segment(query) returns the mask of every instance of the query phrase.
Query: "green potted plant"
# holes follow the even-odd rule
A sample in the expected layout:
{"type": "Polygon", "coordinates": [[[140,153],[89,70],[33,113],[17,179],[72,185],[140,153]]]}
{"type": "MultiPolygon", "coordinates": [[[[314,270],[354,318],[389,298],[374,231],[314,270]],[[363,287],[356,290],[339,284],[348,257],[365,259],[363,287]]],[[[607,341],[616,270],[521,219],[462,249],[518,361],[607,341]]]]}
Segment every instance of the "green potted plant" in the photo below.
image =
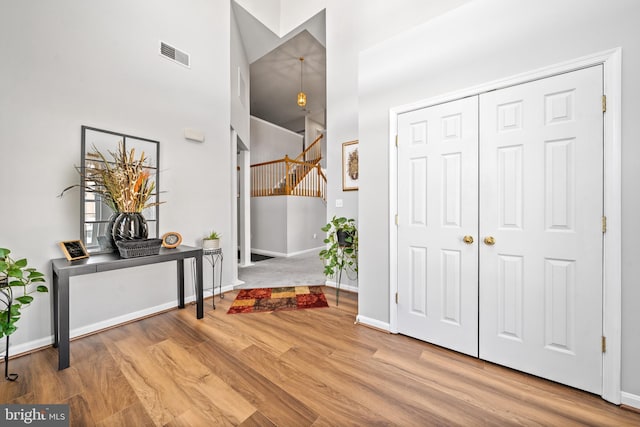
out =
{"type": "Polygon", "coordinates": [[[26,258],[15,260],[8,255],[12,252],[5,248],[0,248],[0,338],[6,335],[5,368],[5,378],[14,382],[17,378],[17,374],[8,374],[9,347],[9,336],[17,330],[16,324],[22,315],[21,310],[33,301],[32,292],[48,292],[47,286],[39,285],[34,289],[29,289],[29,285],[33,283],[40,283],[45,282],[44,274],[33,268],[28,267],[28,262],[26,258]],[[14,289],[22,288],[22,295],[18,296],[14,295],[14,289]]]}
{"type": "Polygon", "coordinates": [[[341,281],[342,273],[346,272],[348,278],[353,280],[357,278],[358,270],[358,236],[357,227],[354,219],[348,219],[344,217],[338,217],[334,216],[331,221],[320,229],[328,234],[324,241],[326,248],[320,251],[319,256],[324,262],[324,274],[329,278],[337,277],[336,290],[336,305],[338,305],[339,299],[339,292],[341,281]]]}
{"type": "Polygon", "coordinates": [[[215,231],[212,231],[210,234],[203,238],[203,249],[216,249],[220,247],[220,237],[221,235],[215,231]]]}

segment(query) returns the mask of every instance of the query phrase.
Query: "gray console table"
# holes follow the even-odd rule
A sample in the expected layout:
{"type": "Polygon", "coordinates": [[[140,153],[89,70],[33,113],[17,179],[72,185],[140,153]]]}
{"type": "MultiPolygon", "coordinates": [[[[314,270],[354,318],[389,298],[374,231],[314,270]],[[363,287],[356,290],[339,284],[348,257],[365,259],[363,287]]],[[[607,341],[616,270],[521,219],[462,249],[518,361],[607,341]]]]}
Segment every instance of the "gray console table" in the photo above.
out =
{"type": "Polygon", "coordinates": [[[203,296],[203,274],[202,263],[203,249],[182,245],[174,249],[160,248],[160,254],[133,258],[121,258],[118,253],[114,253],[93,255],[88,258],[70,262],[66,258],[52,259],[53,279],[54,339],[54,347],[58,348],[59,365],[58,369],[62,370],[70,366],[69,335],[69,277],[75,276],[171,261],[177,261],[177,278],[178,308],[184,308],[184,258],[194,258],[196,262],[196,298],[197,302],[196,316],[199,320],[204,316],[203,296]]]}

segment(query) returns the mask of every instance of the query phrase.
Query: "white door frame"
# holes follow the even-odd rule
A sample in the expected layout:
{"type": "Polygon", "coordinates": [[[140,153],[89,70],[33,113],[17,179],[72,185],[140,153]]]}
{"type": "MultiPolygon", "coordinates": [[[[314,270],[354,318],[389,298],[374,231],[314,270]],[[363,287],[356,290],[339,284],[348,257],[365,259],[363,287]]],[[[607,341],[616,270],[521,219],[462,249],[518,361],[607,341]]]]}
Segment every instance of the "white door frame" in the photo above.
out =
{"type": "MultiPolygon", "coordinates": [[[[238,282],[238,276],[237,272],[238,268],[238,259],[237,255],[238,249],[238,244],[237,203],[237,159],[238,137],[237,131],[232,126],[230,129],[230,147],[231,181],[230,192],[231,202],[230,206],[231,228],[231,253],[229,258],[232,264],[232,278],[231,282],[234,287],[238,282]]],[[[215,295],[215,285],[212,293],[215,295]]],[[[215,284],[215,278],[213,283],[215,284]]]]}
{"type": "Polygon", "coordinates": [[[603,333],[607,341],[607,350],[603,355],[603,399],[619,405],[621,401],[621,250],[622,245],[621,214],[621,105],[622,87],[621,48],[616,48],[476,86],[390,109],[389,118],[389,177],[390,205],[389,218],[390,314],[390,332],[397,333],[397,308],[395,297],[398,288],[397,273],[397,259],[398,255],[396,217],[397,211],[398,177],[396,141],[398,115],[407,112],[470,96],[596,65],[602,64],[604,68],[604,92],[607,97],[607,110],[604,116],[604,211],[607,218],[607,230],[604,235],[603,282],[603,333]]]}

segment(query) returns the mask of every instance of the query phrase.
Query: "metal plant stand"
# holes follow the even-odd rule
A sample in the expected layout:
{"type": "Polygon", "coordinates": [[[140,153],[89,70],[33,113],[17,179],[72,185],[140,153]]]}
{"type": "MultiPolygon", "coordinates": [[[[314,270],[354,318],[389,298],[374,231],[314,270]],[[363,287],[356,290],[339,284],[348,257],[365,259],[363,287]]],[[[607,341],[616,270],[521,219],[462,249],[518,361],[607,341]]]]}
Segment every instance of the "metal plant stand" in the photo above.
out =
{"type": "Polygon", "coordinates": [[[336,306],[340,305],[339,304],[339,295],[341,280],[342,272],[344,268],[342,267],[338,269],[338,274],[337,278],[338,278],[336,286],[336,306]]]}
{"type": "Polygon", "coordinates": [[[215,300],[215,287],[216,279],[215,274],[216,266],[218,263],[220,267],[219,280],[219,293],[220,299],[224,299],[224,296],[222,292],[222,288],[223,258],[223,253],[222,248],[214,248],[212,249],[203,249],[203,256],[208,260],[212,267],[212,301],[213,309],[216,309],[215,300]]]}
{"type": "MultiPolygon", "coordinates": [[[[9,280],[4,280],[0,285],[0,291],[6,298],[6,302],[2,301],[7,305],[7,322],[10,322],[11,316],[11,311],[13,300],[12,291],[7,284],[9,280]]],[[[5,367],[5,378],[10,381],[16,381],[19,375],[14,373],[9,374],[9,357],[10,335],[6,335],[6,347],[4,359],[5,367]]]]}

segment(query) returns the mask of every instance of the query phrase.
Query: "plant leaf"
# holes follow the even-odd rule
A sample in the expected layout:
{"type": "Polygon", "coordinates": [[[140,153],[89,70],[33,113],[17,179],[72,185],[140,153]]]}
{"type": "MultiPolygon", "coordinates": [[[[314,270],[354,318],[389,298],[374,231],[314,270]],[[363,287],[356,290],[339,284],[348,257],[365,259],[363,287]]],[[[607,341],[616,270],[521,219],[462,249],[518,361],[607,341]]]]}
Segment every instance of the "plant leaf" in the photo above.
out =
{"type": "Polygon", "coordinates": [[[20,268],[24,268],[26,267],[28,263],[26,258],[22,258],[24,259],[17,260],[15,263],[15,266],[20,268]]]}
{"type": "Polygon", "coordinates": [[[23,295],[25,296],[17,297],[16,300],[23,304],[28,304],[32,302],[34,298],[32,296],[28,295],[23,295]]]}
{"type": "Polygon", "coordinates": [[[38,285],[36,289],[37,291],[38,292],[48,292],[48,288],[46,286],[40,285],[39,286],[38,285]]]}

